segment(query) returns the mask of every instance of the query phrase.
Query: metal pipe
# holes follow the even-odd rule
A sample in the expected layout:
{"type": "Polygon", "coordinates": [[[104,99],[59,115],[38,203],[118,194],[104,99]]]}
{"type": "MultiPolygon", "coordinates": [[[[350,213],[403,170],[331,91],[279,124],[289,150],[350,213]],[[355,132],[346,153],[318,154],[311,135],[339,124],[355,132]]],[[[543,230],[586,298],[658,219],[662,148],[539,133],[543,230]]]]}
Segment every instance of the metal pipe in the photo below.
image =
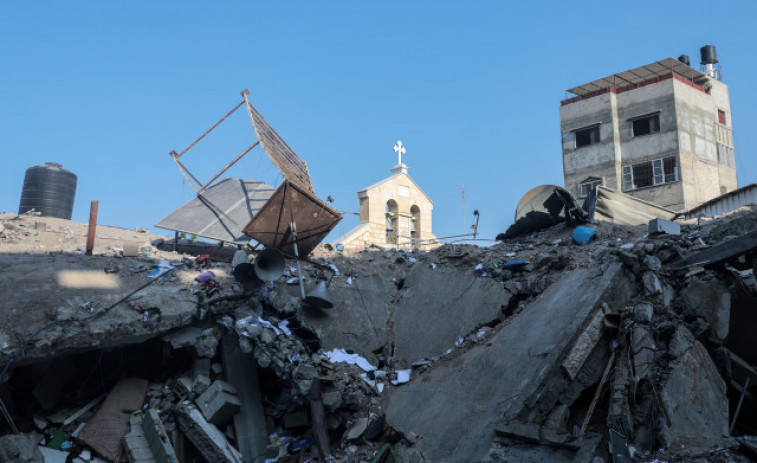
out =
{"type": "Polygon", "coordinates": [[[297,238],[296,225],[293,220],[290,224],[290,229],[292,233],[293,246],[295,255],[297,271],[298,271],[298,277],[301,295],[301,299],[304,301],[306,298],[304,283],[301,269],[299,253],[298,254],[297,238]]]}
{"type": "Polygon", "coordinates": [[[98,200],[92,200],[91,203],[90,213],[88,234],[86,248],[86,255],[91,256],[93,251],[96,231],[98,208],[98,200]]]}

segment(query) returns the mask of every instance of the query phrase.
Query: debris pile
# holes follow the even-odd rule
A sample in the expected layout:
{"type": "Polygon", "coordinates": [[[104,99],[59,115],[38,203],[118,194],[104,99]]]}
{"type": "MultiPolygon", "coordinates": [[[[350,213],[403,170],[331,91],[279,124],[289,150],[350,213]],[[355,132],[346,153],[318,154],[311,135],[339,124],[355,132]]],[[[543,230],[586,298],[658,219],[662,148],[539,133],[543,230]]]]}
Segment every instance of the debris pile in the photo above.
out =
{"type": "Polygon", "coordinates": [[[756,425],[757,352],[751,337],[757,286],[752,255],[757,247],[757,212],[748,209],[721,219],[675,226],[660,218],[648,227],[586,222],[577,240],[572,225],[559,224],[486,248],[469,245],[446,245],[429,252],[369,251],[347,259],[334,250],[320,249],[318,259],[302,262],[301,274],[292,266],[275,282],[248,287],[233,279],[232,249],[186,243],[182,253],[172,251],[170,240],[138,231],[114,230],[91,257],[80,254],[82,224],[42,219],[31,215],[2,217],[1,258],[12,269],[1,283],[12,289],[0,306],[0,461],[277,462],[638,461],[746,461],[756,425]],[[327,280],[332,309],[315,309],[300,301],[299,278],[310,287],[327,280]]]}

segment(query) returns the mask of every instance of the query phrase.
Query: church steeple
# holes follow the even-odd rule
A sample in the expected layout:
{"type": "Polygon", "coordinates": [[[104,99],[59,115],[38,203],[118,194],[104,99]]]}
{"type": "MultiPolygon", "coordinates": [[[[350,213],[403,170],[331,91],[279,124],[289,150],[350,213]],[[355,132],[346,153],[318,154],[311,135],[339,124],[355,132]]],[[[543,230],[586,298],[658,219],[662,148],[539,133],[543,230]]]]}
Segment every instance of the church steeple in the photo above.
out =
{"type": "Polygon", "coordinates": [[[392,168],[391,171],[394,174],[402,173],[407,174],[409,168],[404,164],[402,162],[402,155],[406,154],[406,149],[403,145],[401,141],[397,141],[393,149],[397,153],[398,161],[397,165],[392,168]]]}

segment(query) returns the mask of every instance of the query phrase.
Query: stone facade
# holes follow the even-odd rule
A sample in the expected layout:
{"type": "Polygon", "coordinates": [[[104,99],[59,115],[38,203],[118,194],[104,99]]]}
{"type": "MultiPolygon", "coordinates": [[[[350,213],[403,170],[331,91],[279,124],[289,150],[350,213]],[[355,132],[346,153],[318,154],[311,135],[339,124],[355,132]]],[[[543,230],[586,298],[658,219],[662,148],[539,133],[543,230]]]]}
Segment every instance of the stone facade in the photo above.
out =
{"type": "Polygon", "coordinates": [[[578,197],[585,197],[592,185],[598,183],[610,188],[676,211],[687,210],[737,188],[728,87],[718,80],[692,70],[696,82],[674,73],[629,88],[613,87],[602,93],[564,100],[560,111],[565,188],[578,197]]]}
{"type": "Polygon", "coordinates": [[[359,225],[335,241],[335,247],[347,253],[353,253],[369,249],[372,245],[384,249],[400,248],[405,249],[420,249],[427,250],[437,247],[439,244],[432,232],[432,220],[433,202],[409,176],[407,166],[403,164],[391,168],[392,176],[357,192],[360,203],[360,221],[359,225]]]}

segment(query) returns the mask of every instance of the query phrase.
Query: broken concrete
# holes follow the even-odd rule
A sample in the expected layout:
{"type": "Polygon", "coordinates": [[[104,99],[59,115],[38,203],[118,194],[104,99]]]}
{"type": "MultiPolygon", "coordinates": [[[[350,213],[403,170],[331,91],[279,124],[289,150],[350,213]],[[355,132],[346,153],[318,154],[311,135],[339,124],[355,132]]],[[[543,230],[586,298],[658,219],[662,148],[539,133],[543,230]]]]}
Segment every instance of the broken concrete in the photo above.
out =
{"type": "Polygon", "coordinates": [[[208,422],[217,425],[224,425],[238,412],[241,406],[236,389],[228,383],[220,380],[215,380],[196,400],[196,404],[204,415],[208,422]]]}
{"type": "Polygon", "coordinates": [[[663,433],[664,444],[667,448],[674,444],[683,445],[690,445],[703,436],[719,437],[728,435],[728,401],[726,397],[726,385],[706,350],[685,327],[678,327],[670,343],[671,354],[674,358],[670,374],[663,385],[660,393],[662,400],[661,404],[672,423],[665,427],[663,433]]]}
{"type": "Polygon", "coordinates": [[[423,358],[440,356],[461,337],[465,336],[483,324],[496,320],[508,305],[512,295],[493,279],[481,278],[473,272],[463,273],[448,269],[439,268],[435,269],[425,266],[414,266],[404,281],[403,289],[399,295],[399,301],[394,303],[394,360],[397,368],[406,368],[412,363],[423,358]],[[444,288],[444,292],[437,289],[444,288]]]}
{"type": "Polygon", "coordinates": [[[0,463],[43,463],[45,460],[37,444],[38,436],[27,434],[10,434],[0,437],[0,463]]]}
{"type": "MultiPolygon", "coordinates": [[[[311,283],[322,273],[335,272],[330,287],[335,310],[315,311],[299,305],[295,286],[285,288],[283,278],[249,297],[231,279],[228,261],[194,267],[195,258],[166,253],[171,262],[187,264],[187,281],[179,272],[155,283],[157,294],[177,293],[187,295],[186,318],[178,324],[140,314],[134,307],[155,308],[149,291],[106,313],[86,320],[98,304],[83,307],[61,304],[35,326],[54,321],[53,328],[37,336],[33,327],[0,324],[0,363],[21,352],[1,381],[0,396],[25,432],[36,428],[48,436],[61,427],[68,437],[92,425],[92,413],[75,414],[126,373],[151,378],[144,402],[162,421],[182,460],[213,458],[229,446],[239,450],[220,459],[302,461],[319,456],[322,447],[341,461],[372,461],[390,443],[400,461],[591,461],[596,457],[609,459],[608,440],[621,450],[634,449],[647,460],[679,461],[695,454],[728,462],[734,450],[720,442],[720,454],[708,448],[711,436],[721,436],[722,405],[725,395],[710,379],[725,379],[737,396],[744,390],[744,406],[736,421],[736,434],[753,427],[755,384],[740,366],[731,377],[728,354],[712,315],[723,316],[724,304],[707,302],[705,285],[720,281],[711,292],[733,293],[729,338],[754,303],[744,276],[753,271],[750,256],[731,256],[725,266],[714,263],[677,272],[675,260],[728,239],[727,227],[683,225],[681,235],[645,235],[646,226],[632,227],[594,223],[597,239],[580,249],[570,241],[570,231],[560,225],[488,249],[467,245],[445,246],[431,252],[366,252],[347,260],[325,250],[331,270],[303,262],[303,273],[311,283]],[[73,355],[78,371],[49,414],[43,412],[30,393],[41,377],[29,373],[43,364],[28,366],[60,347],[62,355],[110,345],[111,340],[81,336],[102,320],[105,331],[124,329],[114,342],[120,348],[73,355]],[[213,414],[187,419],[189,402],[202,400],[196,395],[216,380],[227,381],[236,388],[241,408],[232,419],[214,419],[213,414]],[[367,358],[366,367],[326,361],[325,350],[340,349],[367,358]],[[221,288],[212,294],[192,277],[211,268],[221,288]],[[215,348],[222,332],[225,336],[222,368],[215,348]],[[28,358],[18,349],[31,329],[28,358]],[[697,375],[708,378],[687,395],[697,375]],[[159,338],[169,332],[174,345],[169,348],[159,338]],[[690,345],[680,340],[682,329],[689,330],[690,345]],[[308,394],[316,384],[323,390],[317,397],[308,394]],[[212,457],[198,454],[198,441],[212,457]],[[533,432],[513,432],[513,423],[533,432]],[[578,440],[572,436],[585,427],[588,431],[578,440]],[[515,268],[507,262],[528,262],[515,268]]],[[[143,284],[137,262],[155,265],[148,257],[122,258],[115,253],[91,258],[105,278],[143,284]]]]}
{"type": "Polygon", "coordinates": [[[157,411],[149,408],[145,413],[137,412],[130,417],[131,431],[123,437],[123,445],[130,463],[179,463],[176,455],[164,426],[157,411]]]}
{"type": "Polygon", "coordinates": [[[141,408],[143,403],[148,384],[147,380],[136,378],[125,378],[117,383],[94,416],[79,434],[78,439],[90,447],[103,457],[112,460],[119,456],[121,448],[121,439],[129,430],[129,420],[131,413],[141,408]]]}
{"type": "Polygon", "coordinates": [[[506,325],[484,346],[478,346],[427,373],[422,378],[389,393],[386,405],[388,423],[402,430],[415,432],[421,437],[418,446],[426,457],[438,462],[455,462],[481,459],[486,454],[494,436],[494,429],[501,418],[517,412],[544,381],[568,347],[573,336],[565,337],[564,333],[575,333],[617,280],[624,277],[621,265],[613,264],[602,275],[588,270],[579,270],[569,273],[548,288],[542,296],[506,325]],[[445,407],[416,407],[420,403],[444,403],[445,407]],[[474,407],[469,397],[477,397],[477,403],[474,407]]]}
{"type": "Polygon", "coordinates": [[[230,445],[223,433],[215,426],[207,422],[198,409],[190,404],[183,404],[177,408],[177,422],[182,430],[207,461],[223,463],[244,463],[244,458],[234,447],[230,445]]]}
{"type": "Polygon", "coordinates": [[[715,335],[722,340],[726,339],[729,333],[731,296],[725,284],[716,278],[708,280],[694,280],[682,292],[682,300],[684,313],[691,317],[702,317],[712,328],[715,335]]]}
{"type": "Polygon", "coordinates": [[[239,412],[234,415],[233,422],[236,435],[236,440],[239,450],[244,456],[246,463],[263,463],[268,437],[263,406],[263,400],[259,385],[258,369],[253,358],[243,355],[232,335],[226,335],[222,341],[223,360],[228,382],[237,390],[240,406],[239,412]]]}

